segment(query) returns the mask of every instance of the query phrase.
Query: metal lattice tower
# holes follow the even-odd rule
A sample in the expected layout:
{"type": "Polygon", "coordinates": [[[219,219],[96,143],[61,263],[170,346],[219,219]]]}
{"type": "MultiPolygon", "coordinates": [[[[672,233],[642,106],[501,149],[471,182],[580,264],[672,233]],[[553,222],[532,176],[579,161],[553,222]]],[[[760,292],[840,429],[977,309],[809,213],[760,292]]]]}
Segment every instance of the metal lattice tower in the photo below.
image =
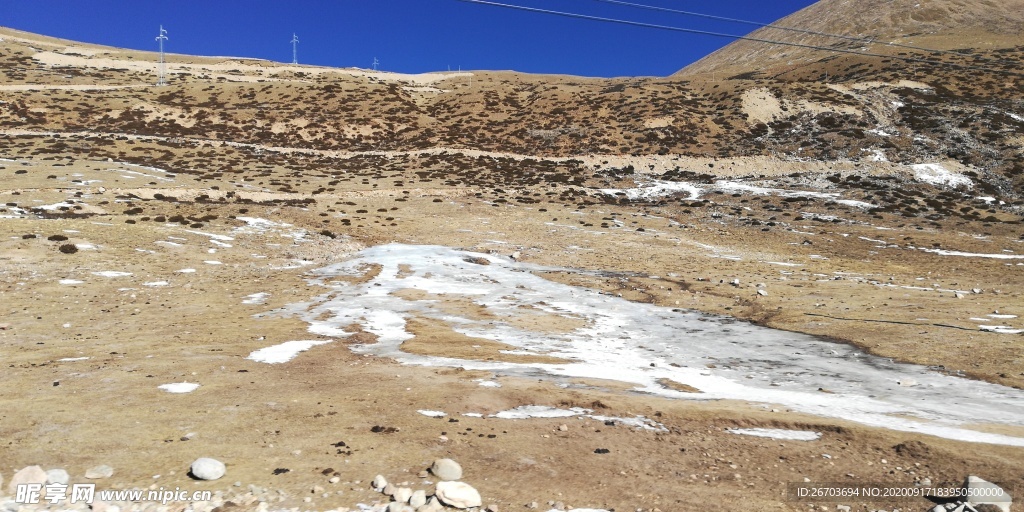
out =
{"type": "Polygon", "coordinates": [[[164,52],[164,41],[168,40],[167,33],[161,24],[159,34],[155,39],[159,42],[159,66],[158,70],[159,74],[157,85],[159,86],[168,85],[165,77],[166,71],[164,52]]]}
{"type": "Polygon", "coordinates": [[[378,70],[379,62],[377,58],[375,57],[374,57],[372,65],[373,66],[373,70],[376,71],[378,70]]]}
{"type": "Polygon", "coordinates": [[[293,37],[291,41],[290,41],[293,47],[293,59],[292,64],[298,64],[297,57],[297,45],[299,41],[296,34],[294,33],[293,32],[293,37]]]}

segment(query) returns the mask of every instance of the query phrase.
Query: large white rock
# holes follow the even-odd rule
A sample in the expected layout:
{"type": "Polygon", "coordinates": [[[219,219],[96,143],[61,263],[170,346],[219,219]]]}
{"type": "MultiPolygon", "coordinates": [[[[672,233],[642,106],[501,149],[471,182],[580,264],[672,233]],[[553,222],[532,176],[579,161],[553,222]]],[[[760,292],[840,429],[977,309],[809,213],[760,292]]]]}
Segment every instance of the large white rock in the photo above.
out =
{"type": "Polygon", "coordinates": [[[66,485],[69,483],[70,477],[67,471],[63,469],[53,469],[46,471],[47,479],[47,484],[61,484],[66,485]]]}
{"type": "Polygon", "coordinates": [[[202,480],[215,480],[224,476],[226,472],[226,467],[224,463],[218,460],[211,458],[204,457],[195,460],[190,467],[192,475],[196,478],[202,480]]]}
{"type": "Polygon", "coordinates": [[[47,478],[46,472],[39,466],[29,466],[20,470],[13,475],[9,484],[9,491],[11,495],[16,495],[17,486],[25,484],[40,484],[45,485],[47,478]]]}
{"type": "Polygon", "coordinates": [[[1007,492],[997,485],[987,481],[979,477],[971,475],[966,478],[964,485],[965,493],[968,503],[975,505],[989,504],[997,507],[1004,512],[1010,512],[1012,497],[1007,492]]]}
{"type": "Polygon", "coordinates": [[[412,489],[405,487],[401,487],[396,489],[394,494],[392,496],[395,501],[399,503],[408,503],[413,493],[412,489]]]}
{"type": "Polygon", "coordinates": [[[416,490],[410,498],[409,503],[413,508],[417,508],[424,506],[427,502],[426,494],[424,490],[416,490]]]}
{"type": "Polygon", "coordinates": [[[462,479],[463,472],[461,466],[454,460],[447,458],[435,460],[431,467],[431,473],[433,474],[439,479],[443,481],[454,481],[462,479]]]}
{"type": "Polygon", "coordinates": [[[460,509],[482,506],[482,499],[478,491],[471,486],[463,482],[443,481],[437,484],[435,495],[443,504],[460,509]]]}
{"type": "Polygon", "coordinates": [[[383,475],[378,474],[373,480],[371,484],[374,489],[383,492],[384,488],[386,487],[388,483],[386,479],[383,475]]]}

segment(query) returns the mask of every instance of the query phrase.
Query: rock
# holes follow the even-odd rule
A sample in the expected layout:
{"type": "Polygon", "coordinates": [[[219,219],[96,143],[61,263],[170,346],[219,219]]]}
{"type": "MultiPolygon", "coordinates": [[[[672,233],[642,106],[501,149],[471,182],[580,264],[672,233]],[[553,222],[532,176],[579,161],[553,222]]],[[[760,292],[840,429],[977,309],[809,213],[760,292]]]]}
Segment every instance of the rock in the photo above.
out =
{"type": "Polygon", "coordinates": [[[389,504],[387,508],[387,512],[414,512],[414,509],[407,505],[403,503],[395,501],[389,504]]]}
{"type": "Polygon", "coordinates": [[[436,497],[431,497],[429,501],[425,504],[416,509],[416,512],[440,512],[445,508],[436,497]]]}
{"type": "Polygon", "coordinates": [[[561,424],[558,428],[559,431],[564,432],[568,431],[568,426],[565,424],[561,424]]]}
{"type": "Polygon", "coordinates": [[[499,507],[495,504],[489,504],[484,510],[484,512],[499,512],[499,507]]]}
{"type": "Polygon", "coordinates": [[[11,495],[16,495],[17,486],[25,484],[38,484],[45,485],[47,481],[47,473],[39,466],[29,466],[20,470],[13,475],[9,484],[9,491],[11,495]]]}
{"type": "Polygon", "coordinates": [[[768,294],[768,292],[766,290],[762,289],[758,289],[757,291],[757,295],[762,296],[767,296],[768,294]]]}
{"type": "Polygon", "coordinates": [[[522,256],[520,251],[516,251],[511,254],[511,259],[514,261],[518,261],[520,260],[522,256]]]}
{"type": "Polygon", "coordinates": [[[215,480],[224,476],[226,472],[226,465],[217,459],[203,457],[195,460],[191,465],[191,475],[195,478],[201,480],[215,480]]]}
{"type": "Polygon", "coordinates": [[[463,474],[461,466],[455,461],[451,459],[445,458],[435,460],[432,465],[430,471],[438,478],[443,481],[455,481],[461,479],[463,474]]]}
{"type": "Polygon", "coordinates": [[[47,484],[59,484],[66,485],[69,483],[70,477],[67,471],[63,469],[53,469],[46,471],[47,479],[47,484]]]}
{"type": "Polygon", "coordinates": [[[953,296],[958,299],[962,299],[966,296],[964,294],[957,292],[955,292],[953,296]]]}
{"type": "Polygon", "coordinates": [[[965,494],[968,498],[968,503],[974,505],[993,505],[998,508],[1003,512],[1009,512],[1012,500],[1012,498],[1007,492],[997,485],[976,476],[972,475],[967,477],[964,483],[965,494]]]}
{"type": "Polygon", "coordinates": [[[837,505],[836,508],[839,512],[851,512],[851,507],[847,505],[837,505]]]}
{"type": "Polygon", "coordinates": [[[424,490],[418,490],[413,493],[409,500],[409,504],[413,507],[418,509],[426,504],[427,500],[426,495],[424,490]]]}
{"type": "Polygon", "coordinates": [[[396,493],[397,487],[391,483],[387,483],[383,488],[381,491],[384,494],[388,496],[392,496],[396,493]]]}
{"type": "Polygon", "coordinates": [[[340,482],[340,477],[336,476],[329,478],[329,483],[334,484],[336,484],[340,482]]]}
{"type": "Polygon", "coordinates": [[[87,470],[85,474],[85,478],[92,479],[100,479],[109,478],[113,476],[114,472],[113,468],[107,465],[100,465],[94,467],[87,470]]]}
{"type": "Polygon", "coordinates": [[[371,484],[372,488],[376,490],[381,491],[387,486],[387,480],[381,475],[377,475],[373,480],[371,484]]]}
{"type": "Polygon", "coordinates": [[[471,486],[463,482],[443,481],[436,484],[436,497],[444,504],[452,507],[461,509],[481,506],[482,499],[478,491],[471,486]]]}
{"type": "Polygon", "coordinates": [[[405,487],[400,487],[402,488],[397,488],[392,496],[395,501],[404,504],[409,502],[411,497],[413,493],[412,489],[405,487]]]}

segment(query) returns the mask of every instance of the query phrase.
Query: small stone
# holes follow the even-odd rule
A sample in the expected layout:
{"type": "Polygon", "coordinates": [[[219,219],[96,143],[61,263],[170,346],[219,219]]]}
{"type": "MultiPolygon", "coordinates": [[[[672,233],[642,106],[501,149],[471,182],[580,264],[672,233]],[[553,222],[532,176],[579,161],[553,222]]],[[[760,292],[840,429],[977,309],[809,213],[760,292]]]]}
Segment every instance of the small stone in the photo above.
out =
{"type": "Polygon", "coordinates": [[[498,505],[494,504],[489,504],[484,510],[484,512],[499,512],[499,508],[498,505]]]}
{"type": "Polygon", "coordinates": [[[758,289],[757,291],[757,295],[762,296],[767,296],[768,294],[768,292],[766,290],[762,289],[758,289]]]}
{"type": "Polygon", "coordinates": [[[451,459],[446,458],[435,460],[430,469],[431,472],[442,481],[455,481],[461,479],[463,474],[461,466],[455,461],[451,459]]]}
{"type": "Polygon", "coordinates": [[[477,490],[471,486],[463,482],[443,481],[436,484],[436,497],[444,504],[456,508],[462,509],[481,506],[482,502],[482,498],[477,490]]]}
{"type": "Polygon", "coordinates": [[[84,476],[89,479],[100,479],[109,478],[113,476],[114,472],[113,468],[107,465],[101,465],[93,467],[87,470],[84,476]]]}
{"type": "Polygon", "coordinates": [[[514,261],[518,261],[520,260],[522,256],[520,251],[514,251],[511,255],[511,259],[514,261]]]}
{"type": "Polygon", "coordinates": [[[393,496],[395,493],[397,489],[397,487],[391,483],[387,483],[381,492],[385,495],[389,496],[393,496]]]}
{"type": "Polygon", "coordinates": [[[835,509],[841,512],[851,512],[851,507],[847,505],[837,505],[835,509]]]}
{"type": "Polygon", "coordinates": [[[395,501],[389,504],[387,508],[387,512],[412,512],[413,510],[411,507],[403,503],[395,501]]]}
{"type": "Polygon", "coordinates": [[[396,502],[404,504],[409,502],[411,497],[413,493],[412,489],[405,487],[397,488],[392,496],[396,502]]]}
{"type": "Polygon", "coordinates": [[[966,296],[962,293],[958,292],[957,291],[954,295],[956,299],[962,299],[966,296]]]}
{"type": "Polygon", "coordinates": [[[45,485],[47,481],[47,473],[39,466],[28,466],[15,473],[12,478],[9,484],[9,491],[11,495],[16,495],[17,486],[24,484],[38,484],[45,485]]]}
{"type": "Polygon", "coordinates": [[[568,431],[568,426],[565,424],[561,424],[560,426],[559,424],[558,430],[564,432],[568,431]]]}
{"type": "Polygon", "coordinates": [[[201,480],[215,480],[224,476],[226,472],[226,468],[225,464],[218,460],[211,458],[204,457],[195,460],[190,467],[191,475],[195,478],[201,480]]]}
{"type": "Polygon", "coordinates": [[[425,471],[420,471],[417,476],[418,476],[418,478],[424,479],[429,477],[429,475],[428,471],[424,470],[425,471]]]}
{"type": "Polygon", "coordinates": [[[381,475],[377,475],[373,480],[371,484],[372,488],[381,491],[386,487],[388,483],[386,479],[381,475]]]}
{"type": "Polygon", "coordinates": [[[336,484],[340,482],[340,477],[336,476],[333,477],[329,479],[329,483],[334,484],[336,484]]]}
{"type": "Polygon", "coordinates": [[[63,469],[53,469],[46,471],[47,479],[47,484],[59,484],[66,485],[69,483],[70,477],[67,471],[63,469]]]}
{"type": "Polygon", "coordinates": [[[418,490],[413,492],[411,498],[410,496],[409,504],[413,507],[418,509],[426,504],[427,500],[426,495],[424,490],[418,490]]]}

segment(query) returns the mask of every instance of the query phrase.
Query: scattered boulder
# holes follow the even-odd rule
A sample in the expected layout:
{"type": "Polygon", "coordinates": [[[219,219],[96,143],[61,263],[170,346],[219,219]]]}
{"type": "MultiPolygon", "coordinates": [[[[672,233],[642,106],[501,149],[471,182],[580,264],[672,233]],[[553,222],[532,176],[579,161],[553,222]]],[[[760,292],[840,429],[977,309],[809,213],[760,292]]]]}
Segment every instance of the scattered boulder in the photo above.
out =
{"type": "Polygon", "coordinates": [[[9,490],[10,494],[15,495],[18,486],[25,484],[38,484],[45,485],[47,481],[47,473],[39,466],[29,466],[20,470],[13,475],[9,484],[9,490]]]}
{"type": "Polygon", "coordinates": [[[996,507],[1003,512],[1010,512],[1012,498],[1007,492],[997,485],[976,476],[972,475],[967,477],[964,483],[965,496],[969,497],[967,503],[974,505],[991,505],[996,507]]]}
{"type": "Polygon", "coordinates": [[[215,480],[224,476],[226,472],[226,467],[224,463],[216,459],[203,457],[195,460],[191,465],[191,476],[200,480],[215,480]]]}
{"type": "Polygon", "coordinates": [[[443,481],[454,481],[462,479],[463,472],[461,466],[454,460],[447,458],[434,460],[430,470],[436,477],[443,481]]]}
{"type": "Polygon", "coordinates": [[[58,484],[67,485],[70,480],[70,476],[66,470],[57,468],[46,471],[47,479],[46,484],[58,484]]]}
{"type": "Polygon", "coordinates": [[[436,484],[436,497],[444,504],[456,508],[463,509],[473,507],[478,507],[482,505],[482,499],[478,491],[471,486],[463,482],[443,481],[436,484]]]}
{"type": "Polygon", "coordinates": [[[384,476],[378,474],[371,483],[372,488],[376,490],[381,491],[386,487],[388,483],[384,476]]]}
{"type": "Polygon", "coordinates": [[[113,476],[114,472],[113,468],[107,465],[100,465],[94,467],[87,470],[85,474],[85,478],[92,479],[100,479],[109,478],[113,476]]]}

